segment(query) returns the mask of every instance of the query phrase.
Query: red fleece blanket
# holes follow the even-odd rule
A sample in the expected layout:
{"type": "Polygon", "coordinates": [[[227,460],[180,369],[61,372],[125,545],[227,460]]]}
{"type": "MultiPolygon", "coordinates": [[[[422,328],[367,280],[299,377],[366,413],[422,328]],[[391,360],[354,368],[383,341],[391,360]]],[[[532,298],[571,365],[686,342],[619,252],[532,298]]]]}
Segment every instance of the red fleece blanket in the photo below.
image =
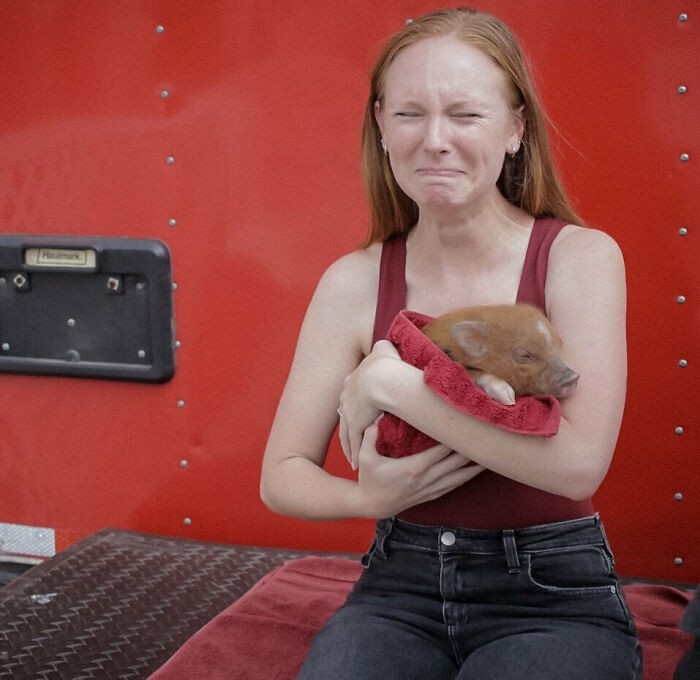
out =
{"type": "MultiPolygon", "coordinates": [[[[474,384],[465,368],[452,360],[419,330],[432,319],[428,316],[405,310],[396,316],[388,332],[387,339],[394,344],[403,360],[424,371],[424,381],[435,393],[461,411],[505,430],[529,435],[552,436],[557,433],[561,416],[559,402],[553,397],[518,397],[514,405],[505,405],[492,398],[474,384]]],[[[422,451],[438,442],[388,412],[379,422],[377,445],[378,452],[388,457],[400,457],[422,451]]]]}
{"type": "MultiPolygon", "coordinates": [[[[264,577],[245,595],[226,609],[192,637],[169,661],[151,676],[151,680],[294,680],[314,635],[343,602],[362,569],[358,562],[341,558],[308,557],[289,562],[264,577]]],[[[637,626],[644,653],[644,680],[670,680],[681,657],[690,647],[692,637],[677,627],[691,594],[668,586],[632,585],[624,588],[626,596],[637,626]]]]}

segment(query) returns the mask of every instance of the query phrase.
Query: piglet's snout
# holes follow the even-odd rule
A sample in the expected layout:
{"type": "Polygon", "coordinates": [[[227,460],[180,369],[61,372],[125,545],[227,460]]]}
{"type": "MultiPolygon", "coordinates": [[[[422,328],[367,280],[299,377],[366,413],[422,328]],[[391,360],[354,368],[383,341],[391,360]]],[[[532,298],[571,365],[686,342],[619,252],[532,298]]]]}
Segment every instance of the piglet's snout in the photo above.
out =
{"type": "Polygon", "coordinates": [[[570,368],[566,367],[564,371],[560,375],[554,391],[554,396],[558,398],[564,398],[570,395],[575,390],[580,376],[570,368]]]}

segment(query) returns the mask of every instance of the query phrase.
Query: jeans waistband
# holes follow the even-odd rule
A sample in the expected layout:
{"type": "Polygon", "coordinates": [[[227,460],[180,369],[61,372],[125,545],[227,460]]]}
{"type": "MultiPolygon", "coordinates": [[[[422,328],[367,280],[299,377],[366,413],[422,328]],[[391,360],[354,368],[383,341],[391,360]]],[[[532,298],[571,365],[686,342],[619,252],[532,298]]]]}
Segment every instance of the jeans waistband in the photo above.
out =
{"type": "Polygon", "coordinates": [[[586,545],[597,545],[605,547],[612,556],[600,517],[596,514],[591,516],[558,522],[515,529],[507,529],[495,531],[487,531],[453,527],[419,525],[395,518],[381,519],[377,524],[377,545],[381,553],[387,540],[393,543],[403,543],[415,549],[428,550],[444,553],[458,553],[462,552],[504,554],[512,556],[515,552],[537,552],[586,545]]]}

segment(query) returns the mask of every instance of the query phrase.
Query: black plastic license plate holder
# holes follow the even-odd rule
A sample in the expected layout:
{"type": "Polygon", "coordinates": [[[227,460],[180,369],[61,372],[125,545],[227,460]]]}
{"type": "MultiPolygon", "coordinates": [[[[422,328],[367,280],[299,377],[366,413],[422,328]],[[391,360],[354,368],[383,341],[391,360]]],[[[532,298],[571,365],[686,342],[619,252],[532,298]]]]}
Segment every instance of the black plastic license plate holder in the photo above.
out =
{"type": "Polygon", "coordinates": [[[56,375],[163,383],[171,379],[175,369],[171,263],[168,247],[160,240],[148,239],[34,235],[0,235],[0,372],[56,375]]]}

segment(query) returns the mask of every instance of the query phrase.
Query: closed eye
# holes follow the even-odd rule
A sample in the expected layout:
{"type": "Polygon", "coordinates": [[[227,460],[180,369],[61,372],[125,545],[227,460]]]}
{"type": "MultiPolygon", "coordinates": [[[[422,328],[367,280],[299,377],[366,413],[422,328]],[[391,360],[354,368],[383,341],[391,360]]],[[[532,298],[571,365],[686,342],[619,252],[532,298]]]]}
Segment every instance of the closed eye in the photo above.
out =
{"type": "Polygon", "coordinates": [[[525,363],[534,360],[534,356],[529,351],[524,348],[517,348],[513,350],[513,358],[516,362],[521,363],[525,363]]]}

